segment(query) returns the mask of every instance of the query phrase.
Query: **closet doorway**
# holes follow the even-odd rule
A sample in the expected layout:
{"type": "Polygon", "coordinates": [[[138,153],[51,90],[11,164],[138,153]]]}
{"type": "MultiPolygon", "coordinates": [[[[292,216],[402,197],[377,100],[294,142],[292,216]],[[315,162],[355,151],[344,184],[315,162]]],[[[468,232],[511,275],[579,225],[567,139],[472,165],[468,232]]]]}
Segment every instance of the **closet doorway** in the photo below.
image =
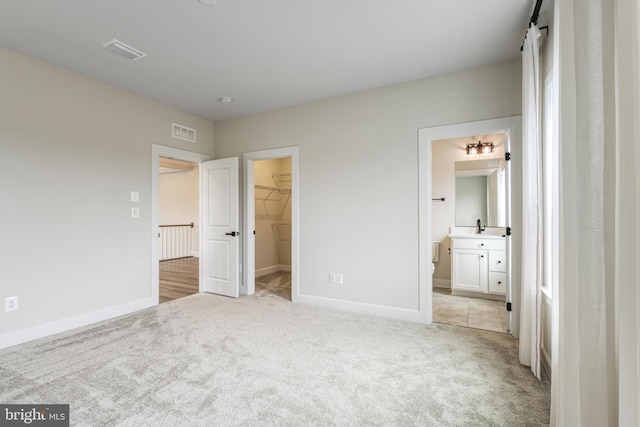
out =
{"type": "Polygon", "coordinates": [[[240,293],[247,296],[256,293],[260,295],[282,298],[295,302],[299,293],[298,288],[298,166],[298,147],[288,147],[247,153],[243,154],[243,235],[243,275],[240,293]]]}
{"type": "Polygon", "coordinates": [[[256,294],[265,295],[272,295],[291,300],[291,157],[253,161],[254,190],[255,264],[255,288],[256,294]]]}

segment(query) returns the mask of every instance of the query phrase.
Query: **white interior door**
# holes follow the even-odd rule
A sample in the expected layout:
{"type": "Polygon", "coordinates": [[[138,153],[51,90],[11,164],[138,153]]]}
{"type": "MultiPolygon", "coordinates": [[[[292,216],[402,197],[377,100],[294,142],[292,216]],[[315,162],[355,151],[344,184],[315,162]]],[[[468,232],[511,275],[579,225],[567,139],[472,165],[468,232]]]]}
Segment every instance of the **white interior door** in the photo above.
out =
{"type": "MultiPolygon", "coordinates": [[[[511,160],[505,162],[505,221],[508,228],[506,240],[506,276],[505,299],[505,303],[510,306],[513,306],[512,302],[513,294],[511,273],[512,271],[512,244],[510,231],[509,231],[512,225],[511,204],[511,193],[512,189],[511,176],[511,160]]],[[[505,311],[506,321],[506,328],[513,336],[512,323],[512,311],[505,311]]],[[[510,134],[506,131],[504,134],[505,153],[510,153],[511,149],[510,138],[510,134]]]]}
{"type": "Polygon", "coordinates": [[[238,157],[202,162],[202,251],[200,272],[203,291],[237,298],[239,294],[239,222],[238,157]]]}

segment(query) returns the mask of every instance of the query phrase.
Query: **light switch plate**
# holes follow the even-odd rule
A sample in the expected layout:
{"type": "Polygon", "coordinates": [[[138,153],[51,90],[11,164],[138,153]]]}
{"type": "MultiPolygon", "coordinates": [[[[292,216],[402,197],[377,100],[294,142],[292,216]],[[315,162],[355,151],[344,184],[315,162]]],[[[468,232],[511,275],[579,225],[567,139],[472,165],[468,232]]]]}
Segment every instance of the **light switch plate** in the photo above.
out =
{"type": "Polygon", "coordinates": [[[139,208],[137,207],[132,207],[131,210],[131,217],[134,218],[139,218],[139,208]]]}
{"type": "Polygon", "coordinates": [[[18,296],[13,296],[15,297],[11,297],[5,298],[5,312],[13,311],[18,310],[19,306],[19,300],[18,296]]]}
{"type": "Polygon", "coordinates": [[[137,191],[132,191],[131,194],[131,202],[139,202],[139,192],[137,191]]]}

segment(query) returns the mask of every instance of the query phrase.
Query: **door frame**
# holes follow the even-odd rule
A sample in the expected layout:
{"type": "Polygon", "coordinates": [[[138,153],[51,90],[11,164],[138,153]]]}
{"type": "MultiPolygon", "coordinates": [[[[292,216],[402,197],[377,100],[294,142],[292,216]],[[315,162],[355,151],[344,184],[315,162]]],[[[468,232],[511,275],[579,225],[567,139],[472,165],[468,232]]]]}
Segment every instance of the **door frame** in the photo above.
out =
{"type": "MultiPolygon", "coordinates": [[[[159,259],[158,242],[159,218],[159,161],[160,157],[169,157],[181,160],[193,162],[198,164],[199,171],[198,184],[198,195],[200,191],[202,175],[201,162],[211,160],[211,156],[170,147],[157,144],[152,144],[151,187],[151,298],[156,306],[159,302],[159,259]]],[[[199,197],[199,224],[200,234],[202,234],[202,214],[201,197],[199,197]]],[[[199,253],[202,254],[202,239],[199,235],[199,253]]],[[[202,284],[199,279],[199,292],[202,292],[202,284]]]]}
{"type": "Polygon", "coordinates": [[[299,171],[298,146],[256,151],[244,153],[242,165],[243,171],[243,255],[243,270],[240,295],[250,295],[255,293],[255,238],[253,232],[255,228],[255,202],[254,179],[254,161],[284,158],[291,158],[291,228],[291,296],[293,304],[297,302],[300,294],[299,289],[299,171]]]}
{"type": "Polygon", "coordinates": [[[420,312],[424,306],[424,315],[428,324],[433,322],[433,308],[431,260],[432,225],[432,156],[431,151],[432,141],[436,140],[458,138],[481,134],[504,133],[508,135],[506,142],[511,155],[510,176],[507,176],[507,191],[511,206],[507,211],[506,223],[516,232],[507,239],[507,260],[511,273],[508,281],[511,292],[505,297],[512,303],[511,320],[511,334],[515,337],[519,337],[520,273],[520,252],[518,241],[521,219],[521,195],[511,189],[521,187],[521,168],[513,167],[520,158],[522,134],[522,116],[508,117],[418,129],[419,227],[419,300],[420,312]]]}

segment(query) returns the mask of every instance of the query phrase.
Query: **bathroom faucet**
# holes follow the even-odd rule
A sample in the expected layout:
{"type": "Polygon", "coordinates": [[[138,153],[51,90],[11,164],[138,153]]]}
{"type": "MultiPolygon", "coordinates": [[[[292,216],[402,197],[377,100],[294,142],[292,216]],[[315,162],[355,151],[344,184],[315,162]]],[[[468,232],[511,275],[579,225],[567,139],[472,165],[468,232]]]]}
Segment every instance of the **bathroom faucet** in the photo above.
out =
{"type": "Polygon", "coordinates": [[[485,229],[485,227],[482,227],[480,219],[477,219],[477,234],[481,234],[485,229]]]}

